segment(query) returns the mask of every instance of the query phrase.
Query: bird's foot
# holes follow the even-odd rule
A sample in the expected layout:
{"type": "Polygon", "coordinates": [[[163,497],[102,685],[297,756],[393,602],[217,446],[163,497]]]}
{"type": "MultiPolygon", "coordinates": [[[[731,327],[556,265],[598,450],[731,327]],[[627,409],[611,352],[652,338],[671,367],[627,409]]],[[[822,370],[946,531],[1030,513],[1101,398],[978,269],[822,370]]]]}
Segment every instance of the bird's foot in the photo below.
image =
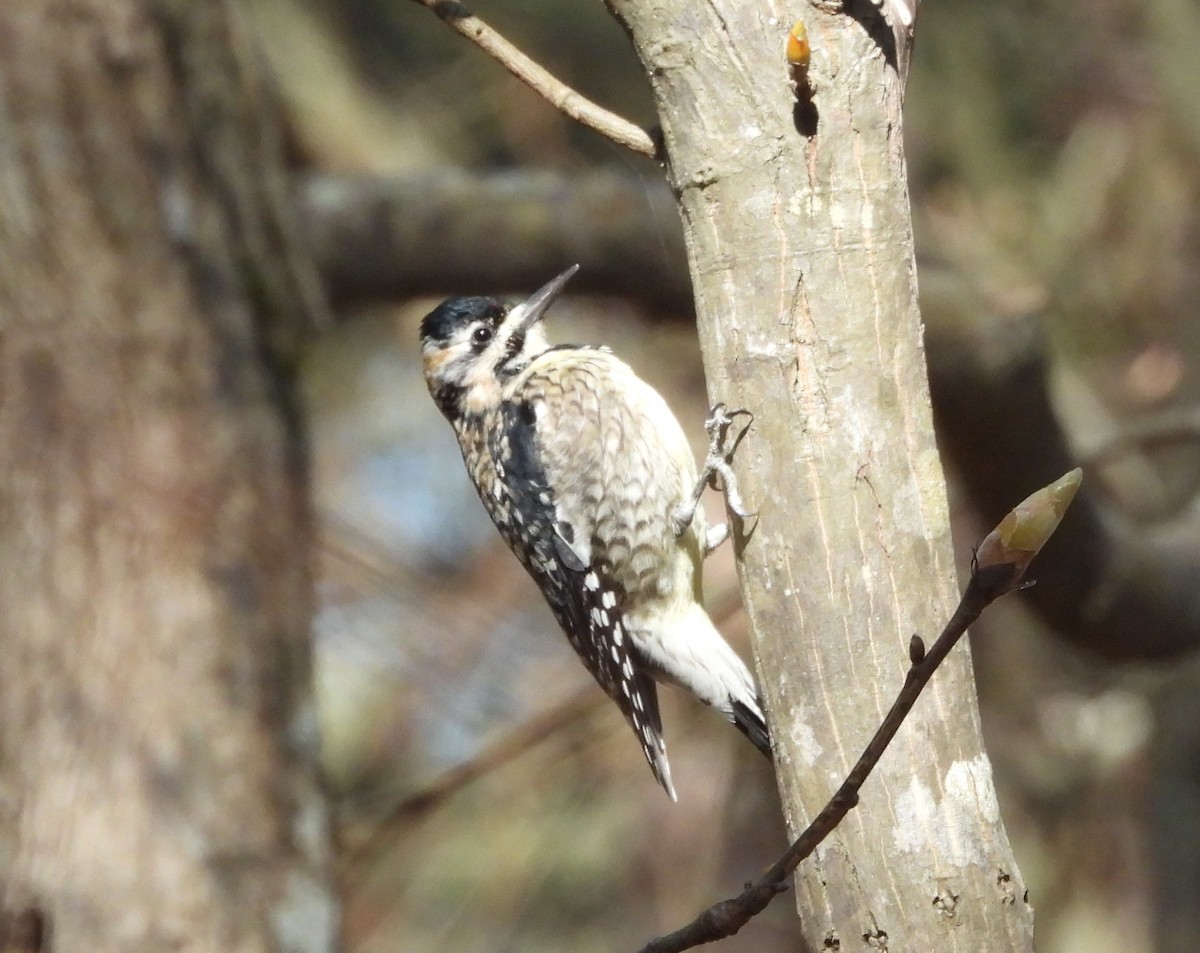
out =
{"type": "MultiPolygon", "coordinates": [[[[722,403],[717,403],[711,409],[704,426],[711,440],[702,471],[690,496],[676,508],[672,516],[675,533],[681,535],[691,523],[705,487],[710,486],[716,488],[719,475],[728,509],[740,519],[745,520],[754,517],[755,513],[747,508],[742,499],[736,477],[729,462],[737,447],[753,420],[752,412],[744,409],[730,410],[722,403]],[[726,449],[730,429],[736,420],[742,417],[748,418],[745,425],[726,449]]],[[[704,542],[706,554],[728,538],[728,524],[710,527],[704,542]]]]}

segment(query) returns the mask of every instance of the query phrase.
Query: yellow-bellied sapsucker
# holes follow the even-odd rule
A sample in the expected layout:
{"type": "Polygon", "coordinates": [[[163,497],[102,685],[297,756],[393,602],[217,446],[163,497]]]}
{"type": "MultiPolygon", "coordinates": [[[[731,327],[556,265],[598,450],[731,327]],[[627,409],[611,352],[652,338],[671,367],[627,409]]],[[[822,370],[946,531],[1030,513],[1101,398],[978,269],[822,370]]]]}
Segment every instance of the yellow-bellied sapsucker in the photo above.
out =
{"type": "Polygon", "coordinates": [[[655,679],[680,685],[722,713],[770,758],[770,742],[752,674],[715,628],[701,603],[701,565],[704,554],[724,538],[726,526],[707,528],[699,494],[714,471],[722,473],[731,510],[745,516],[721,447],[730,416],[715,412],[708,425],[714,443],[701,478],[681,427],[659,394],[605,348],[570,345],[549,347],[540,323],[546,311],[576,269],[576,265],[511,310],[488,296],[448,299],[424,318],[421,329],[424,374],[433,398],[455,430],[467,468],[484,505],[506,542],[536,581],[574,649],[634,729],[656,777],[673,800],[675,796],[662,734],[655,679]]]}

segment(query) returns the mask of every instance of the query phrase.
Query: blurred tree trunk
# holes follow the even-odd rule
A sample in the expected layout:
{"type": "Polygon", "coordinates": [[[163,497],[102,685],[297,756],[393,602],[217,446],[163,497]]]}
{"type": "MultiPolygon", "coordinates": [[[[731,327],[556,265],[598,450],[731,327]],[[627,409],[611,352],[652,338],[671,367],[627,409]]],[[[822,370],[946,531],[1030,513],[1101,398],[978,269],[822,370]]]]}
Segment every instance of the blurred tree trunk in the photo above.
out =
{"type": "Polygon", "coordinates": [[[309,686],[306,451],[289,371],[291,344],[318,309],[292,256],[277,202],[278,157],[246,42],[226,4],[162,0],[5,0],[0,6],[0,641],[0,948],[66,951],[330,951],[336,943],[337,908],[326,879],[325,807],[308,765],[315,740],[309,686]]]}
{"type": "MultiPolygon", "coordinates": [[[[789,825],[796,833],[825,802],[880,721],[904,678],[910,635],[936,636],[957,600],[945,491],[932,428],[920,329],[901,129],[902,84],[877,45],[891,36],[865,2],[849,6],[865,18],[769,3],[609,0],[628,30],[652,79],[668,157],[668,174],[680,200],[711,397],[755,412],[754,426],[735,460],[749,504],[760,509],[757,527],[741,544],[742,578],[769,715],[775,732],[780,786],[789,825]],[[812,45],[816,117],[799,108],[787,83],[783,43],[796,12],[804,12],[812,45]]],[[[863,791],[860,806],[797,874],[797,896],[805,938],[813,949],[1030,950],[1033,919],[998,811],[989,762],[983,751],[968,651],[953,654],[863,791]]],[[[1012,487],[1014,503],[1033,487],[1012,487]]]]}

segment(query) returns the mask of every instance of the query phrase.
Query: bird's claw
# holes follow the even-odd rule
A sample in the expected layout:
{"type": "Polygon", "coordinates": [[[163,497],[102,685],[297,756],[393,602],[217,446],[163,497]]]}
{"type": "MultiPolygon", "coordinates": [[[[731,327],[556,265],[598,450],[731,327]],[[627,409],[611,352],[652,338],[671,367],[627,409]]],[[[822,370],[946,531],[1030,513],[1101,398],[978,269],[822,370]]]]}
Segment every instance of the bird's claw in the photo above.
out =
{"type": "MultiPolygon", "coordinates": [[[[753,420],[753,413],[744,409],[729,410],[725,404],[719,402],[711,408],[704,426],[711,440],[702,471],[692,495],[677,507],[672,516],[676,535],[682,535],[691,523],[705,486],[722,489],[729,510],[744,521],[758,515],[746,507],[739,492],[737,480],[729,463],[730,458],[753,420]],[[741,417],[749,418],[727,450],[726,445],[730,428],[741,417]],[[721,486],[717,482],[718,475],[721,479],[721,486]]],[[[728,526],[711,527],[703,544],[706,553],[713,549],[728,536],[728,526]]]]}
{"type": "Polygon", "coordinates": [[[704,479],[707,484],[717,489],[716,476],[721,477],[726,502],[730,510],[742,520],[752,519],[757,513],[748,509],[741,498],[737,480],[729,462],[739,443],[753,422],[754,416],[752,412],[744,408],[729,410],[723,402],[717,402],[710,410],[705,426],[710,438],[710,445],[704,468],[704,479]],[[747,418],[745,424],[734,439],[731,446],[726,450],[729,428],[741,417],[747,418]]]}

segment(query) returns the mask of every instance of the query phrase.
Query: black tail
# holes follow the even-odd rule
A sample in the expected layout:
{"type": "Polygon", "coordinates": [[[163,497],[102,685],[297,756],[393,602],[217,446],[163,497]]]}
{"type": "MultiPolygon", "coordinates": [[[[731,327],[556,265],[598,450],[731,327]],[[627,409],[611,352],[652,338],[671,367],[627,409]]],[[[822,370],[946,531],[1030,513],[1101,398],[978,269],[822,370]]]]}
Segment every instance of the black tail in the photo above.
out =
{"type": "Polygon", "coordinates": [[[731,699],[732,707],[733,724],[743,733],[756,748],[770,760],[774,760],[768,727],[761,713],[760,707],[753,708],[738,699],[731,699]]]}

